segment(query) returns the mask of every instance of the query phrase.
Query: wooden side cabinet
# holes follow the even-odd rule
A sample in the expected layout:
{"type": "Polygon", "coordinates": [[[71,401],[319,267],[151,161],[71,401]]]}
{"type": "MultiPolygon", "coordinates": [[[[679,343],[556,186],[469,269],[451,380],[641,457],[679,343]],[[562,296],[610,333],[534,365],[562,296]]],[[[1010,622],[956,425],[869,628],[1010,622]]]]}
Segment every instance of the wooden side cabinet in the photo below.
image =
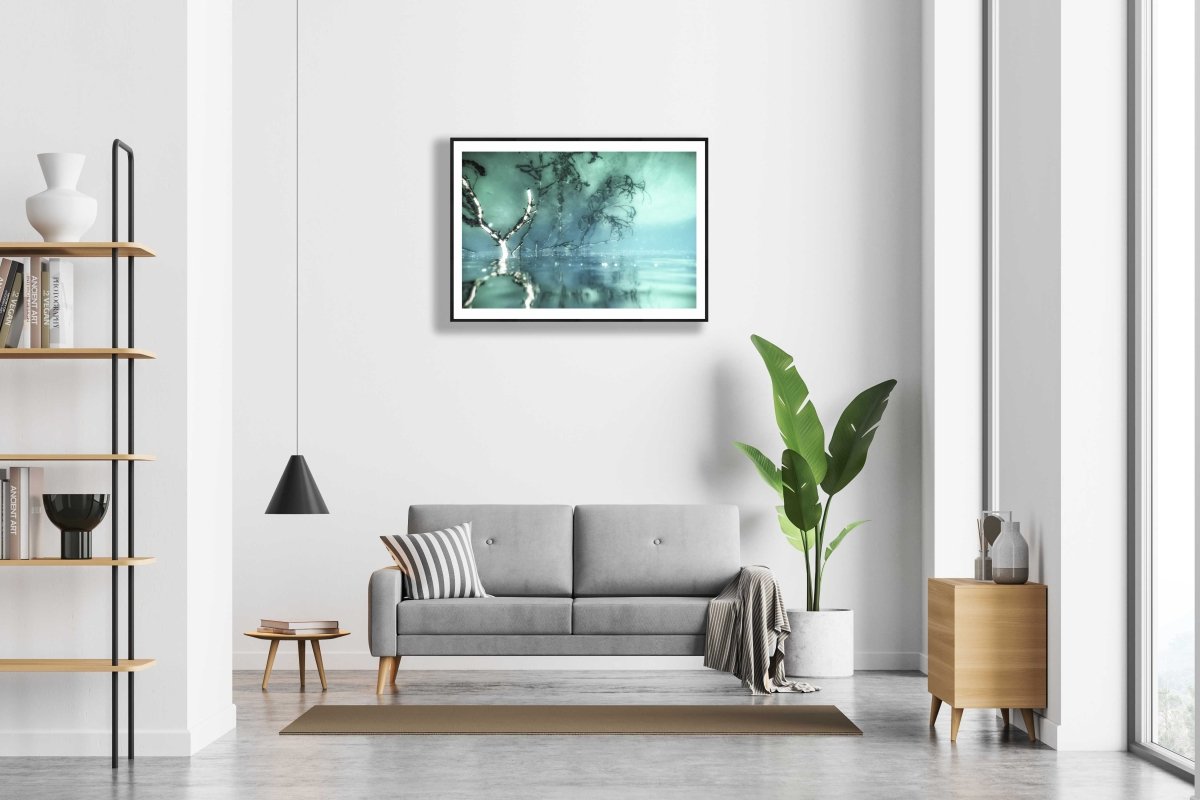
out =
{"type": "Polygon", "coordinates": [[[928,588],[928,687],[931,697],[930,726],[934,724],[943,701],[952,708],[951,741],[956,740],[964,708],[999,708],[1007,726],[1010,708],[1020,709],[1031,741],[1036,741],[1033,710],[1047,705],[1047,588],[1043,584],[1003,585],[967,579],[929,579],[928,588]]]}

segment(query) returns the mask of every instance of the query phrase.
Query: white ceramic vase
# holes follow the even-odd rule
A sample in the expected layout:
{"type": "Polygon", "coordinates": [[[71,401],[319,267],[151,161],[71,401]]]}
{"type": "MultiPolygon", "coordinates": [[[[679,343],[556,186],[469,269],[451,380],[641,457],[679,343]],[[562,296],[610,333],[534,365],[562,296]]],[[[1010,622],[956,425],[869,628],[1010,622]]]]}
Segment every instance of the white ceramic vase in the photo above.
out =
{"type": "Polygon", "coordinates": [[[801,610],[787,610],[791,633],[785,644],[785,673],[791,677],[844,677],[854,675],[854,624],[853,611],[845,608],[812,612],[801,610]]]}
{"type": "Polygon", "coordinates": [[[85,159],[84,154],[68,153],[44,153],[37,156],[47,185],[47,189],[26,199],[27,218],[34,228],[47,242],[77,242],[88,232],[95,222],[97,214],[97,200],[78,191],[76,187],[85,159]]]}

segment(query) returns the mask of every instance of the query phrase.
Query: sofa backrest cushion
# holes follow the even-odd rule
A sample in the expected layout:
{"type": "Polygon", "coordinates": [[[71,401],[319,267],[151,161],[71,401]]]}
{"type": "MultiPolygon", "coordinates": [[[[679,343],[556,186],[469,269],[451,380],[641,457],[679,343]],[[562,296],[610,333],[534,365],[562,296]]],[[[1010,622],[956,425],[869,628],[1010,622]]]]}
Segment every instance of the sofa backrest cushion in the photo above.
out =
{"type": "Polygon", "coordinates": [[[740,532],[737,506],[729,505],[581,505],[574,509],[575,548],[574,587],[576,596],[715,596],[738,573],[740,566],[740,532]]]}
{"type": "Polygon", "coordinates": [[[438,530],[467,522],[471,523],[472,544],[482,585],[492,596],[572,596],[572,507],[566,505],[415,505],[409,508],[408,533],[438,530]]]}

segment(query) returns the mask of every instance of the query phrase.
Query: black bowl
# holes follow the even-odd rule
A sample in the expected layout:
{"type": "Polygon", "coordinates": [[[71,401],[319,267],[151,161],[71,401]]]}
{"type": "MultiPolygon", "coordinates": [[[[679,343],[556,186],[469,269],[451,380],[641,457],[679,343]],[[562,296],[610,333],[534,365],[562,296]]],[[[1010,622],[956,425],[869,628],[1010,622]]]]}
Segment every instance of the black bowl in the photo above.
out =
{"type": "Polygon", "coordinates": [[[110,496],[106,494],[43,494],[43,505],[49,520],[62,531],[90,532],[104,519],[109,505],[110,496]]]}

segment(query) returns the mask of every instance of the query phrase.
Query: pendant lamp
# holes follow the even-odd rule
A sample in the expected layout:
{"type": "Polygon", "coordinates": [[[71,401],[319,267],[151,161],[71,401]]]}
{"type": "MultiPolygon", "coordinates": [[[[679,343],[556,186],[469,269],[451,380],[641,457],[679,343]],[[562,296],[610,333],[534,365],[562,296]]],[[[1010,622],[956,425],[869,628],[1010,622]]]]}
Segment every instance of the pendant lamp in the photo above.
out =
{"type": "Polygon", "coordinates": [[[300,207],[300,0],[296,0],[296,228],[296,310],[295,314],[296,364],[295,372],[296,384],[296,454],[290,456],[265,512],[269,514],[328,514],[329,512],[305,459],[300,453],[299,441],[300,419],[299,406],[300,366],[300,313],[299,292],[300,240],[299,231],[300,207]]]}

